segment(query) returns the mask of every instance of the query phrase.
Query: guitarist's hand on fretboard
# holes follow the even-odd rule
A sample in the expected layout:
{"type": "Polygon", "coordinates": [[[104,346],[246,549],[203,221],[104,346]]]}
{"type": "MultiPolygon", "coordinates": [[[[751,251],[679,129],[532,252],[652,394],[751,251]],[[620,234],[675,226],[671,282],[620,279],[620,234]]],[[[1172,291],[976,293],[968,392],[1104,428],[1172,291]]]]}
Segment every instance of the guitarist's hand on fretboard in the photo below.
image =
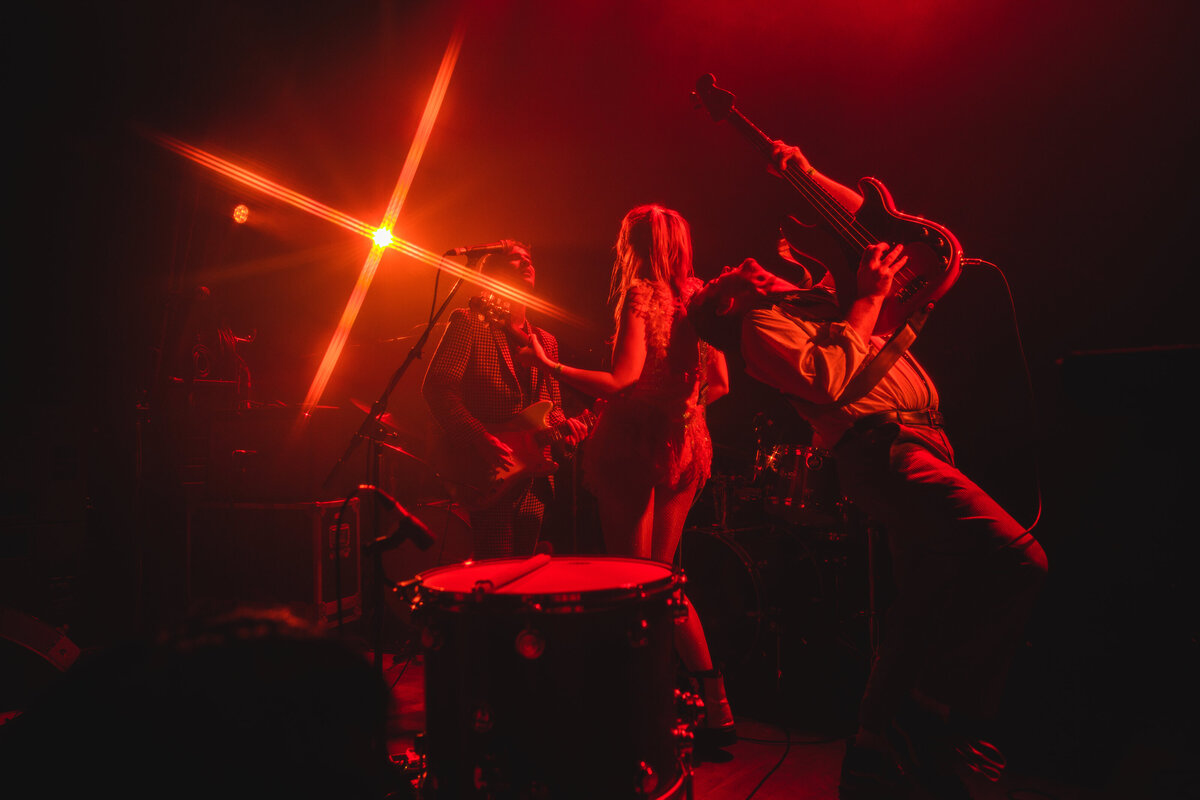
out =
{"type": "MultiPolygon", "coordinates": [[[[564,435],[563,441],[569,448],[573,449],[588,436],[591,428],[590,422],[578,417],[566,419],[566,423],[570,431],[564,435]]],[[[590,421],[591,414],[587,411],[587,416],[590,421]]]]}

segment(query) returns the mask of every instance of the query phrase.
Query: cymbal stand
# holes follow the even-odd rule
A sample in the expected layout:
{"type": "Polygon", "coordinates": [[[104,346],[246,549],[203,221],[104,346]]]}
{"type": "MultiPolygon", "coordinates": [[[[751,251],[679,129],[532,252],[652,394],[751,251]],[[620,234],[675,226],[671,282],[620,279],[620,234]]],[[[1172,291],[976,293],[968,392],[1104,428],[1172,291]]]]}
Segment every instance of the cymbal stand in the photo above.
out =
{"type": "MultiPolygon", "coordinates": [[[[394,372],[384,390],[372,405],[342,455],[334,465],[323,484],[327,488],[331,486],[346,462],[356,450],[362,441],[367,441],[367,484],[378,487],[380,430],[385,429],[381,418],[386,411],[391,393],[405,374],[412,363],[420,357],[434,326],[444,313],[463,283],[465,278],[459,277],[451,288],[442,304],[431,315],[423,331],[409,350],[404,360],[394,372]]],[[[374,608],[373,632],[374,661],[378,671],[382,676],[383,668],[383,607],[374,608]]],[[[372,508],[372,541],[378,540],[378,516],[372,508]]],[[[340,631],[343,622],[339,612],[338,626],[340,631]]],[[[336,574],[340,575],[340,564],[335,564],[336,574]]],[[[341,593],[339,588],[337,592],[339,601],[341,593]]],[[[383,572],[381,565],[376,573],[383,572]]]]}

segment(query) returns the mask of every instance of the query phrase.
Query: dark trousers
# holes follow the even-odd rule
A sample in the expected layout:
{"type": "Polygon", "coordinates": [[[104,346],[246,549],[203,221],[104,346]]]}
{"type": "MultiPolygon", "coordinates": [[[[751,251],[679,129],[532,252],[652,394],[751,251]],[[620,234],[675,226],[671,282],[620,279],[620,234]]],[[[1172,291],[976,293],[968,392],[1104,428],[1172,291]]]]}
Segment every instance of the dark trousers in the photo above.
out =
{"type": "Polygon", "coordinates": [[[508,557],[525,557],[533,554],[539,539],[546,506],[553,495],[553,489],[547,477],[538,477],[515,498],[470,512],[473,548],[472,558],[477,559],[508,557]]]}
{"type": "Polygon", "coordinates": [[[988,495],[954,466],[953,450],[941,429],[885,423],[848,433],[835,449],[839,480],[846,495],[885,529],[895,580],[895,596],[889,608],[860,708],[860,723],[869,730],[883,730],[911,689],[917,689],[968,717],[987,718],[996,714],[1006,675],[1048,568],[1042,546],[988,495]]]}

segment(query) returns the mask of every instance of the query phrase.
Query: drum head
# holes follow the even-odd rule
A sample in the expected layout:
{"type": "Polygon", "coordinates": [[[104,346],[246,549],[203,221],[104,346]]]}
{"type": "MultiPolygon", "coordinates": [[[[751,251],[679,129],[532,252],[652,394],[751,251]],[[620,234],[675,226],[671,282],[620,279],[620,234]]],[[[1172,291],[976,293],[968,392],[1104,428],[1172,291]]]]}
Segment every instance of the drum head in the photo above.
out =
{"type": "MultiPolygon", "coordinates": [[[[627,589],[656,585],[672,576],[670,566],[656,562],[631,558],[591,556],[585,557],[563,556],[550,558],[545,564],[495,590],[499,594],[541,595],[627,589]]],[[[457,593],[472,592],[478,581],[504,582],[504,575],[514,568],[524,564],[529,560],[521,558],[503,558],[469,562],[430,570],[419,575],[423,586],[433,590],[457,593]]]]}
{"type": "Polygon", "coordinates": [[[548,610],[557,605],[569,605],[573,608],[588,607],[632,597],[643,597],[673,590],[680,579],[667,564],[632,558],[597,556],[536,556],[530,559],[508,558],[471,561],[426,571],[420,575],[419,603],[467,603],[478,606],[479,593],[487,595],[493,607],[535,603],[548,610]]]}

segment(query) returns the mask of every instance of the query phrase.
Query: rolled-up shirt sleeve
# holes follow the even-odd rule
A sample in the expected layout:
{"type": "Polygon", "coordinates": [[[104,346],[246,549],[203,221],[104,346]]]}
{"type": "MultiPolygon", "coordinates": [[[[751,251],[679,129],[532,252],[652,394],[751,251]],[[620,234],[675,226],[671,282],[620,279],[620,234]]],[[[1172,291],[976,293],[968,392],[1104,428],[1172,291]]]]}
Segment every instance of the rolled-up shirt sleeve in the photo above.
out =
{"type": "Polygon", "coordinates": [[[815,404],[833,403],[839,400],[848,383],[867,359],[870,349],[859,333],[843,321],[808,321],[783,313],[776,307],[750,311],[744,316],[742,330],[742,353],[750,376],[777,389],[815,404]]]}

